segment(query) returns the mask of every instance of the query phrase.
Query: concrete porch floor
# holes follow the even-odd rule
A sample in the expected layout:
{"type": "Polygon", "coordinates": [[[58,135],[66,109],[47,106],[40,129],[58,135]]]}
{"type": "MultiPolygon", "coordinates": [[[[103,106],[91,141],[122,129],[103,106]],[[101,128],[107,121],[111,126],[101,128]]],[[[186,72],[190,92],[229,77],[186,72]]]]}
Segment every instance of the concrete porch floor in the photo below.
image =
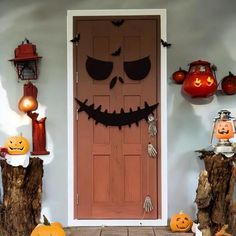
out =
{"type": "Polygon", "coordinates": [[[66,233],[67,236],[192,236],[195,234],[191,233],[173,233],[166,227],[70,227],[72,228],[67,228],[65,229],[66,233]]]}

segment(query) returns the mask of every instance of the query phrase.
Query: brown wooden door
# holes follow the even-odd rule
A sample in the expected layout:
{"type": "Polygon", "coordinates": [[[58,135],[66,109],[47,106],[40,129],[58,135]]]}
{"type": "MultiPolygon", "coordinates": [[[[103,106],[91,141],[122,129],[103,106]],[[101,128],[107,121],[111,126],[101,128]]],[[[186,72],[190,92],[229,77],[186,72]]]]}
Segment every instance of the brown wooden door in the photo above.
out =
{"type": "MultiPolygon", "coordinates": [[[[139,121],[139,125],[124,126],[120,127],[108,126],[96,122],[93,118],[89,118],[85,111],[81,111],[76,122],[75,179],[75,215],[76,219],[156,219],[158,215],[158,192],[157,179],[158,163],[156,158],[149,158],[147,150],[147,146],[150,141],[158,149],[158,136],[150,137],[148,133],[148,124],[144,119],[139,121]],[[144,200],[147,195],[151,196],[154,209],[151,213],[145,213],[143,207],[144,200]]],[[[159,49],[160,45],[159,30],[159,19],[138,19],[126,18],[121,26],[115,26],[111,21],[116,19],[100,18],[83,18],[77,18],[75,22],[75,34],[80,34],[80,40],[74,51],[75,71],[75,93],[77,98],[89,107],[102,111],[107,109],[107,113],[115,113],[125,112],[144,108],[145,101],[150,105],[157,103],[159,98],[159,49]],[[129,79],[128,72],[124,72],[124,62],[136,61],[145,58],[150,58],[151,66],[149,73],[141,80],[129,79]],[[111,81],[114,77],[118,77],[114,86],[110,89],[111,81]],[[120,48],[120,54],[115,56],[112,54],[120,48]],[[110,62],[109,66],[99,62],[110,62]],[[104,73],[104,66],[110,73],[104,73]]],[[[159,108],[153,112],[156,118],[159,108]]],[[[139,75],[134,74],[135,79],[139,75]]]]}

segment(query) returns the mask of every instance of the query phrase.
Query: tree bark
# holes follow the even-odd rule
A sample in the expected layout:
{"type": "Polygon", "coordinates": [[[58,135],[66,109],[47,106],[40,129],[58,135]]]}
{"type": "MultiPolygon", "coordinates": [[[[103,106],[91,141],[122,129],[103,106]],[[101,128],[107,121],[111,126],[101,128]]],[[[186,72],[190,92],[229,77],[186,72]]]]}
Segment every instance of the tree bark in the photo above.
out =
{"type": "Polygon", "coordinates": [[[236,235],[236,204],[235,199],[233,199],[234,192],[236,191],[235,187],[236,183],[236,168],[234,167],[234,163],[236,160],[236,154],[232,157],[228,158],[222,154],[216,154],[213,152],[202,150],[197,152],[201,153],[200,158],[203,159],[207,173],[207,178],[206,182],[208,182],[206,191],[202,191],[204,182],[201,178],[201,174],[200,174],[196,197],[195,201],[198,207],[198,211],[197,215],[200,226],[200,230],[204,231],[208,230],[212,236],[218,231],[225,225],[229,225],[227,232],[233,235],[236,235]]]}
{"type": "Polygon", "coordinates": [[[1,172],[2,177],[3,195],[3,200],[0,206],[0,236],[30,236],[31,232],[37,225],[39,223],[41,210],[42,186],[43,168],[43,161],[38,158],[30,158],[29,164],[26,168],[20,167],[14,167],[7,164],[5,160],[0,160],[1,172]]]}

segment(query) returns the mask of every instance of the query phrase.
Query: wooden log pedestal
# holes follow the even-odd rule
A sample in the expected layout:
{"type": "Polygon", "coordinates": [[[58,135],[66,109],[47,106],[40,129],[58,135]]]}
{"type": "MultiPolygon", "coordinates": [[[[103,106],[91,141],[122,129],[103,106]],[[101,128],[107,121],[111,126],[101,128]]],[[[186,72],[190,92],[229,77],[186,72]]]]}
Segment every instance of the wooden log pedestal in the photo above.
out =
{"type": "Polygon", "coordinates": [[[30,158],[29,164],[26,168],[20,167],[14,167],[7,164],[5,160],[0,160],[1,171],[3,191],[3,200],[0,206],[0,236],[30,236],[32,230],[36,227],[40,220],[41,208],[42,187],[43,167],[43,161],[38,158],[30,158]]]}
{"type": "Polygon", "coordinates": [[[196,192],[196,197],[195,201],[197,205],[198,209],[197,218],[198,218],[199,228],[202,232],[202,236],[215,236],[215,234],[223,228],[227,229],[227,234],[219,234],[222,235],[231,235],[236,236],[236,201],[235,197],[236,189],[236,169],[235,165],[236,159],[236,154],[229,158],[220,153],[216,154],[211,151],[199,150],[200,156],[199,156],[204,162],[205,166],[205,170],[200,173],[198,185],[196,192]]]}

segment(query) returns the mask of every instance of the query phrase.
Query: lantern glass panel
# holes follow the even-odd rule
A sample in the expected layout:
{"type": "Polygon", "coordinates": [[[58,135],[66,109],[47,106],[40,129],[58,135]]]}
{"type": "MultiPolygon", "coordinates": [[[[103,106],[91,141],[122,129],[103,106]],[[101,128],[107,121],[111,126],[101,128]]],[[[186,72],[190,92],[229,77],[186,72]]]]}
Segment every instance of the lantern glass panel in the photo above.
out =
{"type": "Polygon", "coordinates": [[[37,68],[36,61],[25,61],[23,62],[17,62],[17,67],[18,79],[23,80],[36,80],[37,78],[37,68]]]}

